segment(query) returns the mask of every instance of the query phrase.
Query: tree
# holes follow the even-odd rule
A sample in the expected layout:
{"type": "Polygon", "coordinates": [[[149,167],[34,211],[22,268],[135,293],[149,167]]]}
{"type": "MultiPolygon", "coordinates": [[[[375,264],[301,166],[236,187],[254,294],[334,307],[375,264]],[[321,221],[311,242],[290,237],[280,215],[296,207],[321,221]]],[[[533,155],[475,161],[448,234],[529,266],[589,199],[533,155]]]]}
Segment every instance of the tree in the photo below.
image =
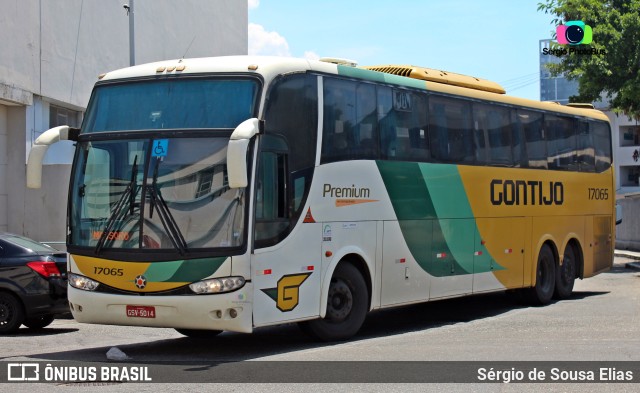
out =
{"type": "Polygon", "coordinates": [[[561,58],[560,63],[549,65],[552,75],[564,74],[567,78],[579,81],[579,94],[569,98],[573,102],[591,102],[599,100],[602,95],[610,100],[612,109],[617,112],[623,112],[636,120],[640,119],[640,0],[548,0],[538,4],[538,10],[555,16],[551,23],[556,26],[575,20],[580,20],[592,27],[593,39],[591,43],[586,45],[558,45],[558,49],[563,48],[567,51],[561,58]]]}

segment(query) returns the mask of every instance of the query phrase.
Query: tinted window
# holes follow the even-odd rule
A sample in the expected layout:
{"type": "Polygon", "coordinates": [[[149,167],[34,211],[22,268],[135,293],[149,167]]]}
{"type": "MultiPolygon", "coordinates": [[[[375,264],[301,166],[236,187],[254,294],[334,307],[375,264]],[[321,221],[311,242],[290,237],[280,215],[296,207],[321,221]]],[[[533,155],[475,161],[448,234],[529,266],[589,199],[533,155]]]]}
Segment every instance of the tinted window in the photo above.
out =
{"type": "Polygon", "coordinates": [[[317,90],[317,76],[308,74],[296,74],[282,77],[270,91],[265,111],[265,135],[262,139],[259,163],[258,182],[256,194],[256,246],[262,247],[274,244],[285,237],[292,224],[296,222],[304,206],[311,182],[316,156],[318,111],[317,90]]]}
{"type": "Polygon", "coordinates": [[[434,160],[445,162],[471,163],[475,162],[474,143],[471,122],[471,111],[470,104],[464,100],[434,96],[429,97],[429,132],[431,151],[432,156],[434,160]]]}
{"type": "Polygon", "coordinates": [[[492,165],[513,166],[512,147],[512,133],[510,114],[509,109],[495,105],[481,104],[473,104],[473,114],[476,145],[476,156],[478,163],[484,163],[492,165]]]}
{"type": "Polygon", "coordinates": [[[427,161],[430,157],[429,146],[427,113],[428,107],[426,94],[405,90],[386,87],[378,87],[378,115],[380,128],[381,153],[383,158],[389,159],[413,161],[427,161]]]}
{"type": "Polygon", "coordinates": [[[264,246],[275,244],[289,227],[286,193],[287,169],[287,146],[282,138],[269,135],[264,135],[258,168],[256,187],[256,205],[255,209],[256,217],[255,239],[257,246],[264,246]]]}
{"type": "Polygon", "coordinates": [[[603,122],[591,122],[591,128],[593,135],[595,154],[595,164],[597,172],[601,172],[606,170],[610,167],[612,162],[611,139],[611,133],[608,124],[603,122]]]}
{"type": "Polygon", "coordinates": [[[95,132],[129,130],[155,130],[162,129],[235,128],[243,121],[253,116],[259,86],[256,80],[232,80],[189,78],[173,78],[169,80],[163,80],[103,85],[96,88],[92,96],[83,125],[83,132],[95,132]]]}
{"type": "Polygon", "coordinates": [[[547,169],[547,161],[546,144],[542,127],[543,117],[541,113],[522,110],[518,109],[516,113],[520,133],[524,135],[525,142],[526,146],[523,160],[529,168],[534,168],[547,169]]]}
{"type": "Polygon", "coordinates": [[[4,241],[5,240],[21,247],[31,250],[35,252],[43,252],[47,253],[56,252],[57,250],[47,245],[34,241],[30,239],[13,235],[15,236],[10,236],[4,237],[4,241]]]}
{"type": "Polygon", "coordinates": [[[577,138],[577,162],[579,166],[579,170],[583,172],[595,172],[595,154],[593,136],[593,132],[591,129],[589,122],[583,121],[578,121],[577,138]]]}
{"type": "Polygon", "coordinates": [[[575,119],[552,115],[545,115],[544,126],[547,141],[548,163],[549,169],[576,170],[578,169],[577,165],[576,150],[577,145],[576,140],[576,123],[575,119]]]}
{"type": "Polygon", "coordinates": [[[360,159],[373,159],[377,157],[378,133],[377,127],[378,119],[376,108],[376,92],[375,85],[345,80],[324,78],[324,107],[322,163],[341,160],[360,159]]]}

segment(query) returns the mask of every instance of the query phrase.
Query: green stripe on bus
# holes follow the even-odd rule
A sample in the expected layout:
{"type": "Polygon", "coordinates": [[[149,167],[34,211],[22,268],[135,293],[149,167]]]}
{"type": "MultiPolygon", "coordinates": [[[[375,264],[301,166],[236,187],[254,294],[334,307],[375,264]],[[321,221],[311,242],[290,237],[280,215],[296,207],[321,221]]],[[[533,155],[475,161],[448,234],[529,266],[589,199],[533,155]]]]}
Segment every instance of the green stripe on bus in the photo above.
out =
{"type": "MultiPolygon", "coordinates": [[[[456,165],[418,163],[394,161],[376,161],[398,220],[404,238],[414,258],[423,270],[433,276],[438,277],[486,272],[491,271],[486,264],[474,266],[474,239],[480,239],[480,235],[456,165]],[[442,263],[447,260],[447,255],[453,257],[452,263],[442,263]],[[439,256],[444,260],[439,261],[439,256]]],[[[487,250],[482,246],[482,252],[488,254],[487,250]]]]}

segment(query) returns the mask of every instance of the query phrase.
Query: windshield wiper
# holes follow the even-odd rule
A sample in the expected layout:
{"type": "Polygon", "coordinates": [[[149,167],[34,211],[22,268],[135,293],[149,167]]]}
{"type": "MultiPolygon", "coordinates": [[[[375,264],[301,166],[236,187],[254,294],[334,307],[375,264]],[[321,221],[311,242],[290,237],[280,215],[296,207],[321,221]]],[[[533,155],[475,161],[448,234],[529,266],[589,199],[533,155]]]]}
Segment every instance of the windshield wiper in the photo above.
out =
{"type": "Polygon", "coordinates": [[[187,244],[175,220],[168,207],[166,202],[162,196],[161,192],[157,185],[158,170],[160,163],[160,157],[158,157],[156,163],[153,176],[152,184],[149,192],[151,200],[150,203],[150,218],[152,218],[154,207],[157,211],[163,226],[167,232],[169,238],[176,249],[182,256],[187,250],[187,244]]]}
{"type": "Polygon", "coordinates": [[[137,160],[137,154],[134,159],[134,163],[132,167],[132,175],[129,183],[117,202],[112,213],[109,218],[103,231],[98,241],[94,250],[94,254],[98,255],[105,243],[117,219],[121,219],[122,212],[127,211],[123,208],[127,205],[127,198],[131,215],[133,214],[136,191],[137,191],[136,182],[138,169],[137,160]]]}

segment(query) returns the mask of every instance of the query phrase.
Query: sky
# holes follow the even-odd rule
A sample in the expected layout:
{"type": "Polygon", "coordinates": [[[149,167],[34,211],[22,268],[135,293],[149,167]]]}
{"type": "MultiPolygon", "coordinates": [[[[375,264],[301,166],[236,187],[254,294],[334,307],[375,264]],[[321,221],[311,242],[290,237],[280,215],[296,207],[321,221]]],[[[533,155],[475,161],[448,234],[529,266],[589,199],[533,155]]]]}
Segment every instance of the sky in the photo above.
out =
{"type": "Polygon", "coordinates": [[[551,25],[552,16],[536,10],[540,0],[418,0],[389,1],[369,0],[325,0],[319,1],[289,0],[249,0],[249,54],[301,57],[315,59],[322,57],[338,57],[357,61],[359,65],[405,64],[443,70],[495,81],[504,86],[509,95],[539,100],[539,40],[550,38],[555,26],[551,25]]]}

